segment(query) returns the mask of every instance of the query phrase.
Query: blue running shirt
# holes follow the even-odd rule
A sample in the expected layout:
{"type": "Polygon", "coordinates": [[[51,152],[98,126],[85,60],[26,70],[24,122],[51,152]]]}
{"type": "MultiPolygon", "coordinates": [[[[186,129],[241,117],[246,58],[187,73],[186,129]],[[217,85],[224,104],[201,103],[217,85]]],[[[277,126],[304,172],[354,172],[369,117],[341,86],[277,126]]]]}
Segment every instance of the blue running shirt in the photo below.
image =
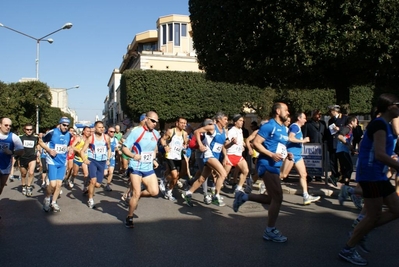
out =
{"type": "Polygon", "coordinates": [[[48,165],[65,166],[67,162],[66,157],[67,159],[68,146],[70,142],[71,136],[69,132],[69,131],[64,132],[63,134],[59,128],[55,128],[51,130],[42,138],[43,142],[48,143],[48,147],[53,150],[57,151],[57,155],[53,158],[50,154],[47,154],[46,161],[48,165]]]}
{"type": "Polygon", "coordinates": [[[145,127],[140,126],[132,129],[129,135],[123,145],[130,149],[133,154],[140,154],[142,160],[138,161],[131,159],[129,161],[129,168],[133,168],[133,170],[138,171],[145,172],[153,170],[153,161],[155,157],[155,151],[160,135],[157,130],[148,131],[145,127]],[[139,143],[135,141],[141,136],[139,143]]]}
{"type": "MultiPolygon", "coordinates": [[[[262,145],[268,150],[276,154],[278,148],[286,148],[288,140],[288,136],[287,129],[285,125],[281,125],[276,122],[275,119],[271,119],[268,123],[263,124],[259,129],[258,134],[265,139],[262,145]]],[[[264,164],[270,166],[277,167],[281,167],[283,160],[276,162],[272,159],[263,154],[260,154],[258,160],[260,161],[259,164],[264,164]]]]}

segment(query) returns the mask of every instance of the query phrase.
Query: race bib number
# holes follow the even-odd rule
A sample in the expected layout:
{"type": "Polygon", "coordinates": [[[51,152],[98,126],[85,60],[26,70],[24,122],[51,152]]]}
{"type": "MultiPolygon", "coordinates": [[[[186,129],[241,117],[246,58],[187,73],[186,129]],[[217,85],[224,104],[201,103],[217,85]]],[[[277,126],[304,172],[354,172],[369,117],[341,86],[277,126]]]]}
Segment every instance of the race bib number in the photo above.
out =
{"type": "Polygon", "coordinates": [[[278,143],[276,151],[277,154],[281,154],[283,158],[283,160],[287,157],[288,151],[287,153],[287,149],[285,145],[281,143],[278,143]]]}
{"type": "Polygon", "coordinates": [[[101,155],[106,154],[107,150],[106,146],[96,146],[95,149],[95,154],[97,155],[101,155]]]}
{"type": "Polygon", "coordinates": [[[217,153],[221,153],[223,145],[224,144],[214,143],[214,145],[212,149],[213,152],[217,153]]]}
{"type": "Polygon", "coordinates": [[[139,155],[141,155],[141,159],[140,161],[144,163],[153,162],[153,152],[143,152],[139,155]]]}
{"type": "Polygon", "coordinates": [[[34,147],[34,143],[36,143],[32,140],[24,140],[23,145],[25,148],[32,148],[34,147]]]}
{"type": "Polygon", "coordinates": [[[65,154],[67,151],[67,145],[63,145],[57,144],[55,146],[55,150],[57,154],[65,154]]]}

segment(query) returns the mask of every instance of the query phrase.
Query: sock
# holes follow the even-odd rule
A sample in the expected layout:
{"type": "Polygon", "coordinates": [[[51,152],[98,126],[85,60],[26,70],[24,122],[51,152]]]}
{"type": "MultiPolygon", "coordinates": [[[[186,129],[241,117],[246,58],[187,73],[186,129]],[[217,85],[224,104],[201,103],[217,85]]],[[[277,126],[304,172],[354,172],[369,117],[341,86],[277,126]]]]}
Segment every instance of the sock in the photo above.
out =
{"type": "Polygon", "coordinates": [[[274,227],[267,227],[266,230],[268,233],[274,230],[276,228],[274,227]]]}
{"type": "Polygon", "coordinates": [[[89,202],[94,202],[93,198],[91,198],[90,197],[89,202]]]}
{"type": "Polygon", "coordinates": [[[237,191],[242,190],[242,186],[237,185],[236,189],[237,191]]]}
{"type": "Polygon", "coordinates": [[[303,192],[303,197],[306,198],[310,197],[309,196],[308,192],[304,193],[303,192]]]}
{"type": "Polygon", "coordinates": [[[48,200],[49,202],[50,198],[51,197],[45,197],[46,202],[48,200]]]}
{"type": "Polygon", "coordinates": [[[56,201],[52,201],[52,204],[56,204],[56,201]]]}
{"type": "Polygon", "coordinates": [[[186,191],[185,195],[187,196],[188,195],[192,195],[192,193],[189,189],[188,191],[186,191]]]}

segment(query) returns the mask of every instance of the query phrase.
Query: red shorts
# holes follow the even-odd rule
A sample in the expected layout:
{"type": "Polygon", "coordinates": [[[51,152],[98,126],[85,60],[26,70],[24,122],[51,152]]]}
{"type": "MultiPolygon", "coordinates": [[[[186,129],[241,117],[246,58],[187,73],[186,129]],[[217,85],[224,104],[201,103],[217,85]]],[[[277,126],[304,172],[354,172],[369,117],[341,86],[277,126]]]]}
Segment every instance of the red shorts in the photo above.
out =
{"type": "Polygon", "coordinates": [[[235,155],[231,154],[233,155],[227,155],[228,158],[226,164],[234,167],[237,166],[237,165],[240,161],[244,159],[242,156],[235,155]]]}
{"type": "Polygon", "coordinates": [[[67,160],[73,160],[75,156],[75,153],[70,154],[72,153],[68,153],[67,156],[67,160]]]}

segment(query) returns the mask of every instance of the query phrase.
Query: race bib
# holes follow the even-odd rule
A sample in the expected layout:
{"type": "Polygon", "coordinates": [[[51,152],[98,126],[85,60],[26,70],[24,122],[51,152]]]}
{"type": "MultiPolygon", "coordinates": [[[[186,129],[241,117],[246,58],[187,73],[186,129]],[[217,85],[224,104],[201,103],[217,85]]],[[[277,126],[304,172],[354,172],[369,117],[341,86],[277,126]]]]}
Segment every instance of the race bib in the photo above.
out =
{"type": "Polygon", "coordinates": [[[212,149],[213,152],[217,153],[221,153],[223,145],[224,144],[214,143],[214,145],[212,149]]]}
{"type": "Polygon", "coordinates": [[[24,140],[23,145],[25,148],[32,148],[34,147],[34,143],[36,143],[32,140],[24,140]]]}
{"type": "Polygon", "coordinates": [[[287,153],[287,149],[285,145],[281,143],[278,143],[276,151],[277,154],[281,154],[283,158],[283,160],[287,157],[288,151],[287,153]]]}
{"type": "Polygon", "coordinates": [[[153,152],[143,152],[139,155],[141,155],[141,159],[140,161],[144,163],[153,162],[153,152]]]}
{"type": "Polygon", "coordinates": [[[95,149],[95,154],[97,155],[101,155],[106,154],[107,150],[106,146],[96,146],[95,149]]]}
{"type": "Polygon", "coordinates": [[[55,146],[55,150],[57,154],[65,154],[67,151],[67,145],[56,144],[55,146]]]}

